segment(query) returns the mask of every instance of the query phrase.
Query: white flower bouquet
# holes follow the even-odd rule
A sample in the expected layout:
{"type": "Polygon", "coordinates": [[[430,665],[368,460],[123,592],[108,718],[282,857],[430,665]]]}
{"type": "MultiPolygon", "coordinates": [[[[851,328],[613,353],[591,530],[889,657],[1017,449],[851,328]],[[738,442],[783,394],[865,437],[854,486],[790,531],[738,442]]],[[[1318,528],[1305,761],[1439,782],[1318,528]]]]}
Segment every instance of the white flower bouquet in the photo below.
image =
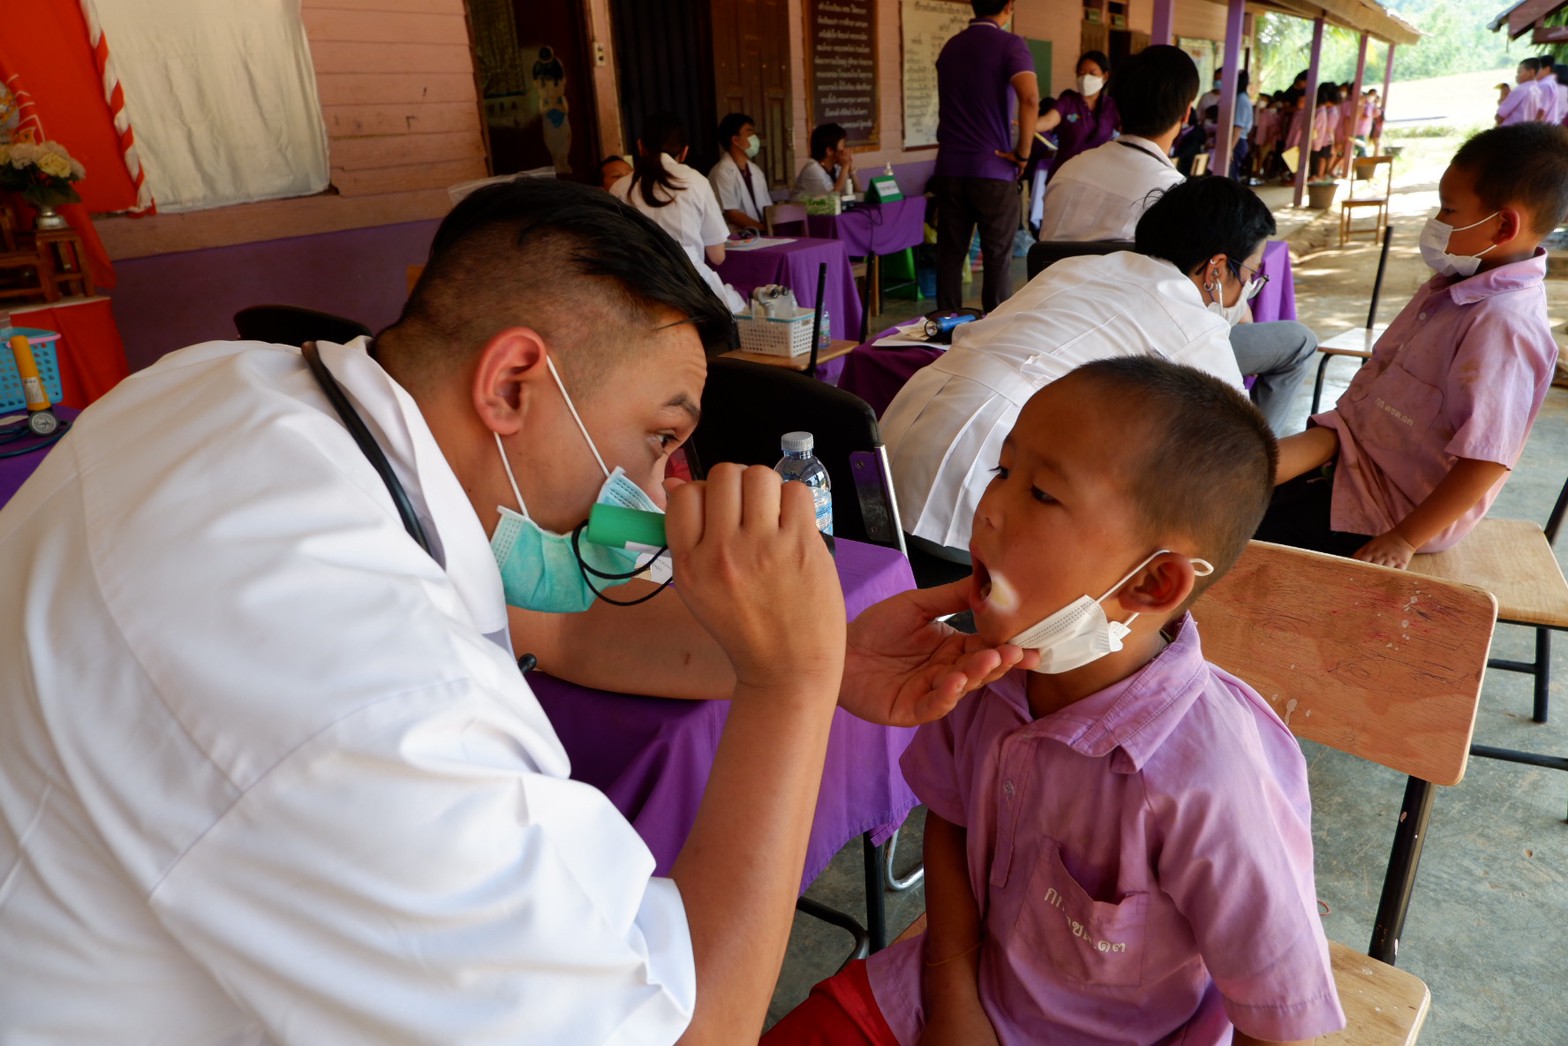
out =
{"type": "Polygon", "coordinates": [[[79,202],[80,197],[72,184],[85,176],[85,170],[59,143],[51,141],[39,143],[23,141],[0,145],[0,189],[18,192],[40,210],[51,209],[63,203],[79,202]]]}

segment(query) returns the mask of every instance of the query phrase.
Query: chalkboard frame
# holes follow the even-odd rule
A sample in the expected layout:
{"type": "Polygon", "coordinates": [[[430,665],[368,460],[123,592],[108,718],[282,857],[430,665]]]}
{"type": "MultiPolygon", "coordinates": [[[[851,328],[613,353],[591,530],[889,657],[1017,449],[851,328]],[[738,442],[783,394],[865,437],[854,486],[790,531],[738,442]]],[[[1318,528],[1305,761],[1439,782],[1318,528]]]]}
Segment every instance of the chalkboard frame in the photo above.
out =
{"type": "MultiPolygon", "coordinates": [[[[803,15],[806,100],[808,131],[825,122],[842,122],[841,115],[834,113],[822,117],[816,78],[817,22],[821,0],[803,0],[803,15]]],[[[850,147],[857,149],[876,150],[880,148],[881,134],[881,95],[879,70],[880,58],[877,48],[879,22],[877,5],[868,2],[864,4],[869,35],[869,45],[873,67],[871,82],[871,130],[869,136],[861,139],[850,136],[847,140],[850,147]]]]}

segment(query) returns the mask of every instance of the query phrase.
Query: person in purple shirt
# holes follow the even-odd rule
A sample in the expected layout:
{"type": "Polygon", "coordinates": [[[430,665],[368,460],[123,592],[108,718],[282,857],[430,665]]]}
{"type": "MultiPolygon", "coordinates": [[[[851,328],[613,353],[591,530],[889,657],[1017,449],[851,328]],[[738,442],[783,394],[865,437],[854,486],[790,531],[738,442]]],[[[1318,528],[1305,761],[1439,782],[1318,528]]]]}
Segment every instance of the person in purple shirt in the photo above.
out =
{"type": "Polygon", "coordinates": [[[1531,121],[1490,129],[1465,142],[1439,181],[1439,210],[1421,233],[1420,253],[1435,273],[1390,325],[1334,409],[1311,418],[1312,428],[1282,441],[1276,494],[1256,537],[1405,569],[1414,553],[1442,551],[1458,543],[1486,513],[1516,462],[1552,381],[1558,355],[1543,288],[1547,256],[1539,243],[1568,215],[1568,129],[1531,121]]]}
{"type": "Polygon", "coordinates": [[[932,187],[937,206],[937,309],[954,310],[962,306],[961,267],[978,224],[984,261],[982,307],[989,312],[1010,295],[1012,246],[1021,215],[1016,182],[1031,153],[1039,93],[1031,56],[1023,39],[1003,27],[1011,22],[1015,0],[971,0],[975,18],[945,44],[937,59],[938,91],[938,152],[932,187]]]}
{"type": "Polygon", "coordinates": [[[763,1046],[1180,1043],[1190,1046],[1300,1042],[1344,1027],[1317,905],[1306,760],[1288,728],[1251,686],[1206,661],[1188,605],[1235,564],[1268,503],[1277,447],[1267,425],[1239,391],[1212,375],[1150,355],[1086,363],[1033,395],[1022,409],[973,518],[971,602],[977,632],[1041,651],[1037,668],[1004,676],[916,734],[900,765],[928,812],[925,829],[927,930],[823,982],[763,1039],[763,1046]]]}
{"type": "Polygon", "coordinates": [[[1509,126],[1537,119],[1540,107],[1535,80],[1539,70],[1539,64],[1536,58],[1525,58],[1519,63],[1516,72],[1516,87],[1501,101],[1496,114],[1496,124],[1502,126],[1509,126]]]}
{"type": "Polygon", "coordinates": [[[1049,169],[1050,175],[1071,157],[1109,141],[1118,127],[1119,118],[1115,104],[1105,90],[1110,73],[1109,59],[1103,52],[1092,50],[1081,55],[1077,63],[1075,89],[1066,89],[1058,99],[1055,108],[1041,117],[1036,129],[1041,133],[1056,132],[1058,147],[1049,169]]]}

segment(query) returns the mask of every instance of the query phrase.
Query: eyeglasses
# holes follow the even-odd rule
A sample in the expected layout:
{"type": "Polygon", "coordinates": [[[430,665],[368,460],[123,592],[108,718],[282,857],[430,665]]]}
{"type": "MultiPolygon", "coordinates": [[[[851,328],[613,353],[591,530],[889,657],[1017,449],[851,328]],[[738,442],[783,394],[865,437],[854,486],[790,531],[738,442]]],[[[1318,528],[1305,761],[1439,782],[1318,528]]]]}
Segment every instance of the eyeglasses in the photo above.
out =
{"type": "Polygon", "coordinates": [[[1258,270],[1252,269],[1239,262],[1232,261],[1233,275],[1240,281],[1242,271],[1249,273],[1252,278],[1246,282],[1243,288],[1243,300],[1252,300],[1259,294],[1269,281],[1270,277],[1258,270]]]}

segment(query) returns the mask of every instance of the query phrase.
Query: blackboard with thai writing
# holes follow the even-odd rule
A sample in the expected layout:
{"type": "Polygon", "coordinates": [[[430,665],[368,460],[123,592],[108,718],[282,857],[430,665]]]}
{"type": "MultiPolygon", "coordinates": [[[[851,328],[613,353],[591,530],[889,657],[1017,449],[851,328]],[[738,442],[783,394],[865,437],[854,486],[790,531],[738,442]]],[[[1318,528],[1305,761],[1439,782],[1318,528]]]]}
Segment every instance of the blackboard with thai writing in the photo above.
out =
{"type": "Polygon", "coordinates": [[[843,126],[851,146],[875,148],[879,145],[878,99],[876,69],[875,4],[860,0],[807,0],[806,15],[808,94],[812,127],[832,122],[843,126]]]}
{"type": "Polygon", "coordinates": [[[974,15],[971,3],[951,0],[903,0],[901,7],[903,47],[903,93],[904,113],[903,144],[906,149],[935,146],[937,140],[938,108],[936,60],[946,42],[966,27],[974,15]]]}

